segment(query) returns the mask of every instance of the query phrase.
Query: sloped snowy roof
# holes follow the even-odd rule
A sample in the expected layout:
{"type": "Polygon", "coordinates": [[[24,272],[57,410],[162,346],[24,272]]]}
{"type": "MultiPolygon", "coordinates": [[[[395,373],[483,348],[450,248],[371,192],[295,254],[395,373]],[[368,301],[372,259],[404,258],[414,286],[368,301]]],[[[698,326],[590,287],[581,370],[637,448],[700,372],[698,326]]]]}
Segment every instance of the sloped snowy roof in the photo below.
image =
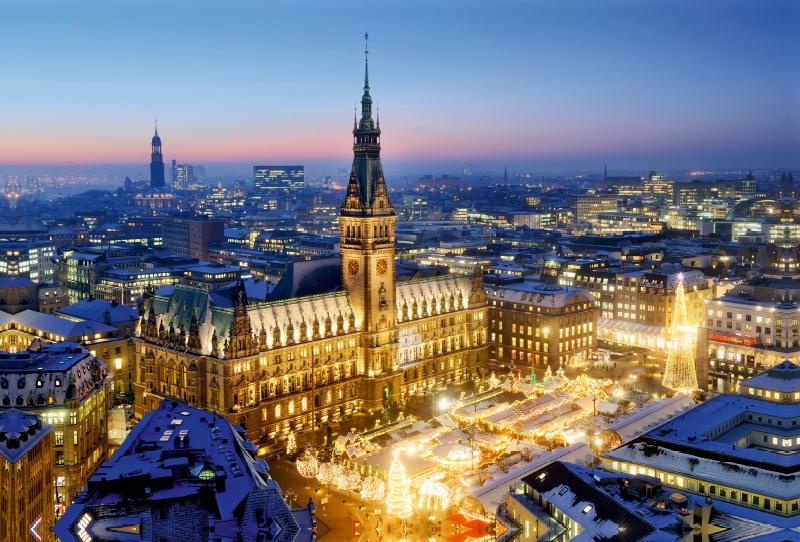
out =
{"type": "Polygon", "coordinates": [[[748,379],[741,382],[739,386],[745,386],[760,389],[788,393],[800,391],[800,367],[788,360],[786,360],[748,379]]]}

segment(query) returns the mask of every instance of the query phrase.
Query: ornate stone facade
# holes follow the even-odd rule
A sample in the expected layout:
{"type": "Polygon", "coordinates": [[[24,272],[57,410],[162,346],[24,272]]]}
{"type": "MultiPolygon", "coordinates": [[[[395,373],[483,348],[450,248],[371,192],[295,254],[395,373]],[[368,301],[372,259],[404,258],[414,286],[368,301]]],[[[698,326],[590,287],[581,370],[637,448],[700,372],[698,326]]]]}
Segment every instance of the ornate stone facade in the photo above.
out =
{"type": "Polygon", "coordinates": [[[404,402],[409,395],[471,377],[486,360],[486,298],[480,276],[452,275],[397,283],[395,265],[395,212],[388,195],[380,161],[380,125],[372,120],[368,80],[365,76],[361,121],[354,126],[354,160],[346,197],[340,213],[341,251],[339,268],[295,265],[274,291],[309,292],[316,283],[318,294],[278,300],[252,301],[241,283],[211,292],[181,285],[168,286],[146,297],[136,349],[137,365],[135,416],[140,417],[167,397],[218,413],[246,429],[249,439],[270,438],[309,426],[314,412],[314,423],[340,420],[361,409],[371,411],[404,402]],[[340,285],[331,292],[324,276],[332,269],[339,273],[340,285]]]}

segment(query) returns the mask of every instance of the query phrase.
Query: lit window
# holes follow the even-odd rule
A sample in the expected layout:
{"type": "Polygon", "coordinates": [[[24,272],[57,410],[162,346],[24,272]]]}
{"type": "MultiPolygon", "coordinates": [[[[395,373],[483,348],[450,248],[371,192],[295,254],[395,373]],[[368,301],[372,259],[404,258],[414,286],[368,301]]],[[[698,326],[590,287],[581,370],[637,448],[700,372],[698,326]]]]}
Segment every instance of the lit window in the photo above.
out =
{"type": "Polygon", "coordinates": [[[589,504],[582,509],[582,513],[586,514],[592,510],[593,509],[593,505],[589,504]]]}

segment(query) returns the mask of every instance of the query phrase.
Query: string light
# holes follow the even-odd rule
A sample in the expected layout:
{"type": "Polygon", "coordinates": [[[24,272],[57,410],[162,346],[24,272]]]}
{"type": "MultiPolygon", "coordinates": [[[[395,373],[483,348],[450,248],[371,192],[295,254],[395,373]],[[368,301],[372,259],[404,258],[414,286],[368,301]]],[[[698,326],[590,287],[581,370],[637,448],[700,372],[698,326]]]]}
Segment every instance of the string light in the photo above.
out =
{"type": "Polygon", "coordinates": [[[316,457],[315,451],[310,448],[306,448],[301,456],[297,459],[296,464],[299,473],[306,478],[313,478],[317,476],[319,467],[318,461],[316,457]]]}
{"type": "Polygon", "coordinates": [[[389,483],[389,492],[386,499],[386,502],[389,514],[393,515],[399,519],[405,520],[411,516],[412,512],[412,503],[404,467],[398,458],[399,452],[394,450],[394,458],[390,467],[388,483],[389,483]]]}
{"type": "Polygon", "coordinates": [[[683,275],[679,274],[677,279],[676,294],[676,303],[671,338],[671,346],[669,350],[663,380],[663,385],[675,391],[689,393],[698,386],[695,364],[694,346],[696,335],[696,329],[688,325],[688,323],[683,282],[683,275]]]}

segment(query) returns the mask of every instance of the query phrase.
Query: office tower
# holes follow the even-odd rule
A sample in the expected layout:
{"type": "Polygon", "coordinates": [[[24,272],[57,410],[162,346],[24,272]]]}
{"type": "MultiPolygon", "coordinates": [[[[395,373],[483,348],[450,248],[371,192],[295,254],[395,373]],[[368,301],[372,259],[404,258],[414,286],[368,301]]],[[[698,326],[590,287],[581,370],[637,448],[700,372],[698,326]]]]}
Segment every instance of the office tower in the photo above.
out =
{"type": "Polygon", "coordinates": [[[174,160],[173,162],[173,191],[180,191],[187,190],[196,180],[194,174],[194,166],[187,164],[176,165],[174,160]]]}
{"type": "Polygon", "coordinates": [[[165,185],[165,172],[161,144],[161,140],[158,134],[156,126],[155,134],[152,139],[152,148],[150,170],[152,188],[163,188],[165,185]]]}
{"type": "Polygon", "coordinates": [[[205,178],[206,173],[205,171],[205,167],[201,165],[195,165],[194,168],[194,173],[197,180],[204,180],[205,178]]]}
{"type": "Polygon", "coordinates": [[[253,166],[253,174],[254,188],[256,197],[270,196],[298,192],[304,188],[304,166],[253,166]]]}
{"type": "Polygon", "coordinates": [[[610,212],[617,211],[617,195],[611,194],[586,193],[584,194],[573,194],[571,197],[571,210],[573,211],[576,222],[584,222],[592,219],[596,219],[599,213],[610,212]]]}
{"type": "Polygon", "coordinates": [[[163,221],[164,230],[163,245],[165,249],[175,254],[196,258],[207,262],[207,251],[210,244],[216,241],[224,241],[224,221],[182,218],[168,218],[163,221]]]}

